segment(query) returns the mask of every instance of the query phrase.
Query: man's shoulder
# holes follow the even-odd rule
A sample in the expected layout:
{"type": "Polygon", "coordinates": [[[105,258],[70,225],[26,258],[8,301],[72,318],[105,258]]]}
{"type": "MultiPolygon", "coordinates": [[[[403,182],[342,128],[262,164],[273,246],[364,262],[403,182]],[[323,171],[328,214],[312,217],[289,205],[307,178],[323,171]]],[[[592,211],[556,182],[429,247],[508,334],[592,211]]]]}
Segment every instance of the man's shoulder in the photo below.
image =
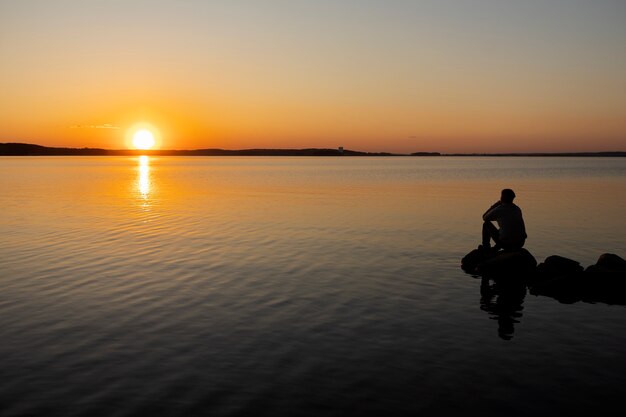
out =
{"type": "Polygon", "coordinates": [[[513,203],[509,203],[507,204],[503,204],[498,207],[501,211],[506,212],[517,212],[521,213],[521,208],[515,204],[513,203]]]}
{"type": "Polygon", "coordinates": [[[511,204],[510,211],[511,213],[515,213],[516,216],[522,216],[522,211],[520,207],[514,204],[511,204]]]}

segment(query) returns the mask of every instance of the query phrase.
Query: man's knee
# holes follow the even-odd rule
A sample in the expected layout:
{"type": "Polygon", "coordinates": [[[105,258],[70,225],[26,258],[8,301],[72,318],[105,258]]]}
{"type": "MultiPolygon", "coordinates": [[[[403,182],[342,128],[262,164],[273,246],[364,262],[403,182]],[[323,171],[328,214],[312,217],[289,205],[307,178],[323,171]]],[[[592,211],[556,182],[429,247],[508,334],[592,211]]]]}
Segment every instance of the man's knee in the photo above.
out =
{"type": "Polygon", "coordinates": [[[496,244],[500,243],[499,242],[499,231],[495,225],[488,221],[484,221],[482,230],[483,244],[487,245],[490,239],[493,239],[496,244]]]}
{"type": "Polygon", "coordinates": [[[488,221],[485,221],[483,224],[483,231],[487,231],[491,234],[498,233],[498,229],[492,223],[488,221]]]}

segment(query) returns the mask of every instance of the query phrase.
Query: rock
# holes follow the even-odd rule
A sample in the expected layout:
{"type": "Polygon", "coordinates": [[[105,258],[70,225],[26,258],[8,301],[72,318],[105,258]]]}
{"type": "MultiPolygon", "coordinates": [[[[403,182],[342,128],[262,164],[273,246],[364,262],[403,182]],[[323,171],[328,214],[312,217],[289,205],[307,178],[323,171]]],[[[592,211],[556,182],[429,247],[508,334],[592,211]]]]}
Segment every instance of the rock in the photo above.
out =
{"type": "Polygon", "coordinates": [[[606,268],[615,271],[619,271],[626,272],[626,260],[617,255],[609,253],[605,253],[600,256],[598,260],[596,265],[600,267],[606,268]]]}
{"type": "Polygon", "coordinates": [[[560,302],[570,304],[581,300],[583,292],[582,290],[584,278],[584,269],[579,262],[557,255],[553,255],[546,258],[544,262],[538,265],[537,272],[529,284],[531,294],[547,296],[554,298],[560,302]]]}
{"type": "Polygon", "coordinates": [[[536,259],[527,249],[522,249],[510,251],[500,251],[494,256],[478,264],[476,272],[484,277],[528,276],[529,274],[533,273],[537,265],[536,259]]]}
{"type": "Polygon", "coordinates": [[[616,278],[626,279],[626,260],[617,255],[609,253],[604,253],[599,258],[596,264],[588,267],[586,271],[587,273],[598,276],[598,275],[613,276],[616,278]]]}
{"type": "Polygon", "coordinates": [[[537,269],[539,274],[550,278],[561,277],[581,273],[584,269],[579,262],[557,255],[553,255],[546,258],[544,262],[538,265],[537,269]]]}
{"type": "Polygon", "coordinates": [[[522,275],[530,273],[535,269],[537,263],[533,255],[525,249],[514,250],[510,251],[499,251],[485,250],[480,248],[474,250],[469,253],[462,259],[461,264],[462,269],[469,273],[480,275],[484,277],[522,275]]]}
{"type": "Polygon", "coordinates": [[[626,304],[626,260],[615,254],[606,253],[601,255],[595,265],[589,266],[585,271],[586,278],[584,285],[584,294],[583,301],[590,302],[603,302],[609,304],[626,304]]]}
{"type": "Polygon", "coordinates": [[[470,251],[466,256],[462,258],[461,263],[461,267],[465,272],[473,274],[477,274],[477,268],[479,264],[495,256],[496,252],[480,248],[470,251]]]}

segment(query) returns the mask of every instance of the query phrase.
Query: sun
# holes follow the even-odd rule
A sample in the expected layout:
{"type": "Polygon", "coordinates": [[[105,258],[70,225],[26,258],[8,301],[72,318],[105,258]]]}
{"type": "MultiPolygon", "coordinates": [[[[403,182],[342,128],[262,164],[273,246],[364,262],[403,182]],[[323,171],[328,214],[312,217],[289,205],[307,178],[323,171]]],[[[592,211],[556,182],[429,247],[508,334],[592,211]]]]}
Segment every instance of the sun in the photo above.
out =
{"type": "Polygon", "coordinates": [[[146,150],[151,149],[155,145],[155,141],[154,134],[148,130],[142,129],[133,134],[132,142],[133,146],[137,149],[146,150]]]}

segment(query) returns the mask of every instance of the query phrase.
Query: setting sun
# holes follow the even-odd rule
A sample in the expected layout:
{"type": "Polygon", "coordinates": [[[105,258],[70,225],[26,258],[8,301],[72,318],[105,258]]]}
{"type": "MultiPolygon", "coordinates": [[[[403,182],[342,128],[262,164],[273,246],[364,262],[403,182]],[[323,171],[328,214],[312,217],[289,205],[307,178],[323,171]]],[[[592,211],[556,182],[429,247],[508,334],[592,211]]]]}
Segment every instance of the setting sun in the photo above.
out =
{"type": "Polygon", "coordinates": [[[134,147],[138,149],[146,150],[150,149],[155,145],[155,141],[153,133],[147,130],[143,129],[136,132],[133,136],[132,142],[134,147]]]}

